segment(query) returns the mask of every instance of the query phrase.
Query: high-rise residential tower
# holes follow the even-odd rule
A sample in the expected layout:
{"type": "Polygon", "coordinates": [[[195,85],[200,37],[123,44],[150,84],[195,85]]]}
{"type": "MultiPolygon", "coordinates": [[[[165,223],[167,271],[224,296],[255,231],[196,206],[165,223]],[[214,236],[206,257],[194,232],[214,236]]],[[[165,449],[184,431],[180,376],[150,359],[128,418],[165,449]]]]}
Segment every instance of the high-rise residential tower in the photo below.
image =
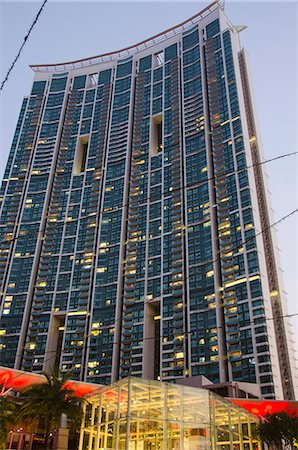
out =
{"type": "Polygon", "coordinates": [[[233,27],[216,1],[191,19],[134,46],[112,53],[63,64],[32,66],[35,76],[31,93],[23,102],[1,190],[1,234],[0,277],[1,287],[0,364],[30,371],[48,370],[53,364],[73,372],[75,378],[104,384],[131,375],[170,381],[203,374],[213,382],[240,381],[260,384],[263,397],[294,398],[294,390],[291,343],[286,334],[285,305],[270,224],[253,103],[245,53],[239,45],[239,27],[233,27]]]}

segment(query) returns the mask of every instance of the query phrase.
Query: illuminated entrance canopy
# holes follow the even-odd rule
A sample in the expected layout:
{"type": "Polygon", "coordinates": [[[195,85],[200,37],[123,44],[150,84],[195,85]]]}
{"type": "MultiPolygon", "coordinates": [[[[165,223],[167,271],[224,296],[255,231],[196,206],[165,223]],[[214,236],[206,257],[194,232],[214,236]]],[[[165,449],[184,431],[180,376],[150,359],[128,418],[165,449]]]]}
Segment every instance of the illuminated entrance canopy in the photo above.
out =
{"type": "Polygon", "coordinates": [[[83,426],[81,432],[79,450],[107,449],[112,450],[167,450],[228,449],[232,443],[233,449],[250,450],[261,449],[260,444],[253,437],[258,418],[241,408],[207,390],[192,387],[135,378],[127,378],[102,388],[99,393],[92,395],[88,398],[88,405],[85,405],[83,426]]]}
{"type": "MultiPolygon", "coordinates": [[[[0,395],[2,392],[2,395],[9,390],[17,392],[21,392],[30,386],[37,384],[41,384],[46,382],[46,377],[41,374],[22,371],[0,366],[0,395]]],[[[68,389],[73,390],[76,396],[81,397],[85,396],[99,389],[101,385],[70,380],[63,386],[68,389]]]]}

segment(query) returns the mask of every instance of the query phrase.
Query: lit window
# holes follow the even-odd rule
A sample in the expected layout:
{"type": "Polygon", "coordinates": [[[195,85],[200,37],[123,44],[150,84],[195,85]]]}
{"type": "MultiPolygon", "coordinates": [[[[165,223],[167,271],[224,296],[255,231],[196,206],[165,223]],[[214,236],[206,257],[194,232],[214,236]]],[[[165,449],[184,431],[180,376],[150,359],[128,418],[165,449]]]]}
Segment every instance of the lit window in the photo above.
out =
{"type": "Polygon", "coordinates": [[[88,367],[91,368],[96,368],[99,364],[99,362],[97,361],[89,361],[88,363],[88,367]]]}
{"type": "Polygon", "coordinates": [[[210,277],[213,276],[214,272],[215,271],[211,270],[207,272],[206,273],[206,277],[210,277]]]}
{"type": "Polygon", "coordinates": [[[36,343],[32,342],[30,344],[29,342],[26,346],[26,348],[30,350],[34,350],[36,347],[36,343]]]}

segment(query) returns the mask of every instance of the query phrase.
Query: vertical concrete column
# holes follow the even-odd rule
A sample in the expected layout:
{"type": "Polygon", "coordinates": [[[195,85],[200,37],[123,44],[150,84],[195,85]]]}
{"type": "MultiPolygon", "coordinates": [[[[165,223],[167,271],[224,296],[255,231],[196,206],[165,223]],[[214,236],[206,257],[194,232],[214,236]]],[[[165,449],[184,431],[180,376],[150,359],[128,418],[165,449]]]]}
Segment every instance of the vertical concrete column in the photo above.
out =
{"type": "Polygon", "coordinates": [[[68,450],[68,444],[69,434],[69,430],[66,428],[59,428],[57,432],[56,433],[54,441],[53,450],[68,450]]]}

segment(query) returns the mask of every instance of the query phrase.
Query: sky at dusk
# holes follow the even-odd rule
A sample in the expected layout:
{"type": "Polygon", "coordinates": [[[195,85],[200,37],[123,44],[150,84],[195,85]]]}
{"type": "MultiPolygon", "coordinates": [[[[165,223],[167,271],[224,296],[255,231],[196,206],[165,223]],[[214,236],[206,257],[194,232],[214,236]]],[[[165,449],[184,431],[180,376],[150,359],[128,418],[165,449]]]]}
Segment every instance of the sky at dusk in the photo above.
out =
{"type": "MultiPolygon", "coordinates": [[[[0,96],[0,180],[2,177],[23,97],[30,93],[33,77],[29,64],[55,63],[88,57],[126,47],[143,40],[177,24],[197,13],[210,3],[201,1],[193,2],[170,1],[132,2],[86,2],[49,0],[0,96]]],[[[298,2],[281,2],[225,1],[226,14],[234,25],[245,25],[249,28],[241,32],[241,42],[250,55],[250,65],[265,160],[283,154],[296,151],[298,147],[297,104],[298,93],[297,86],[297,37],[298,2]]],[[[43,1],[0,1],[0,81],[2,81],[22,42],[40,6],[43,1]]],[[[292,156],[265,165],[269,188],[272,193],[271,200],[274,222],[297,208],[297,190],[298,156],[292,156]]],[[[276,227],[285,290],[288,292],[288,314],[298,313],[297,289],[298,255],[298,214],[294,214],[276,227]]],[[[297,343],[298,339],[298,315],[292,318],[297,343]]]]}

